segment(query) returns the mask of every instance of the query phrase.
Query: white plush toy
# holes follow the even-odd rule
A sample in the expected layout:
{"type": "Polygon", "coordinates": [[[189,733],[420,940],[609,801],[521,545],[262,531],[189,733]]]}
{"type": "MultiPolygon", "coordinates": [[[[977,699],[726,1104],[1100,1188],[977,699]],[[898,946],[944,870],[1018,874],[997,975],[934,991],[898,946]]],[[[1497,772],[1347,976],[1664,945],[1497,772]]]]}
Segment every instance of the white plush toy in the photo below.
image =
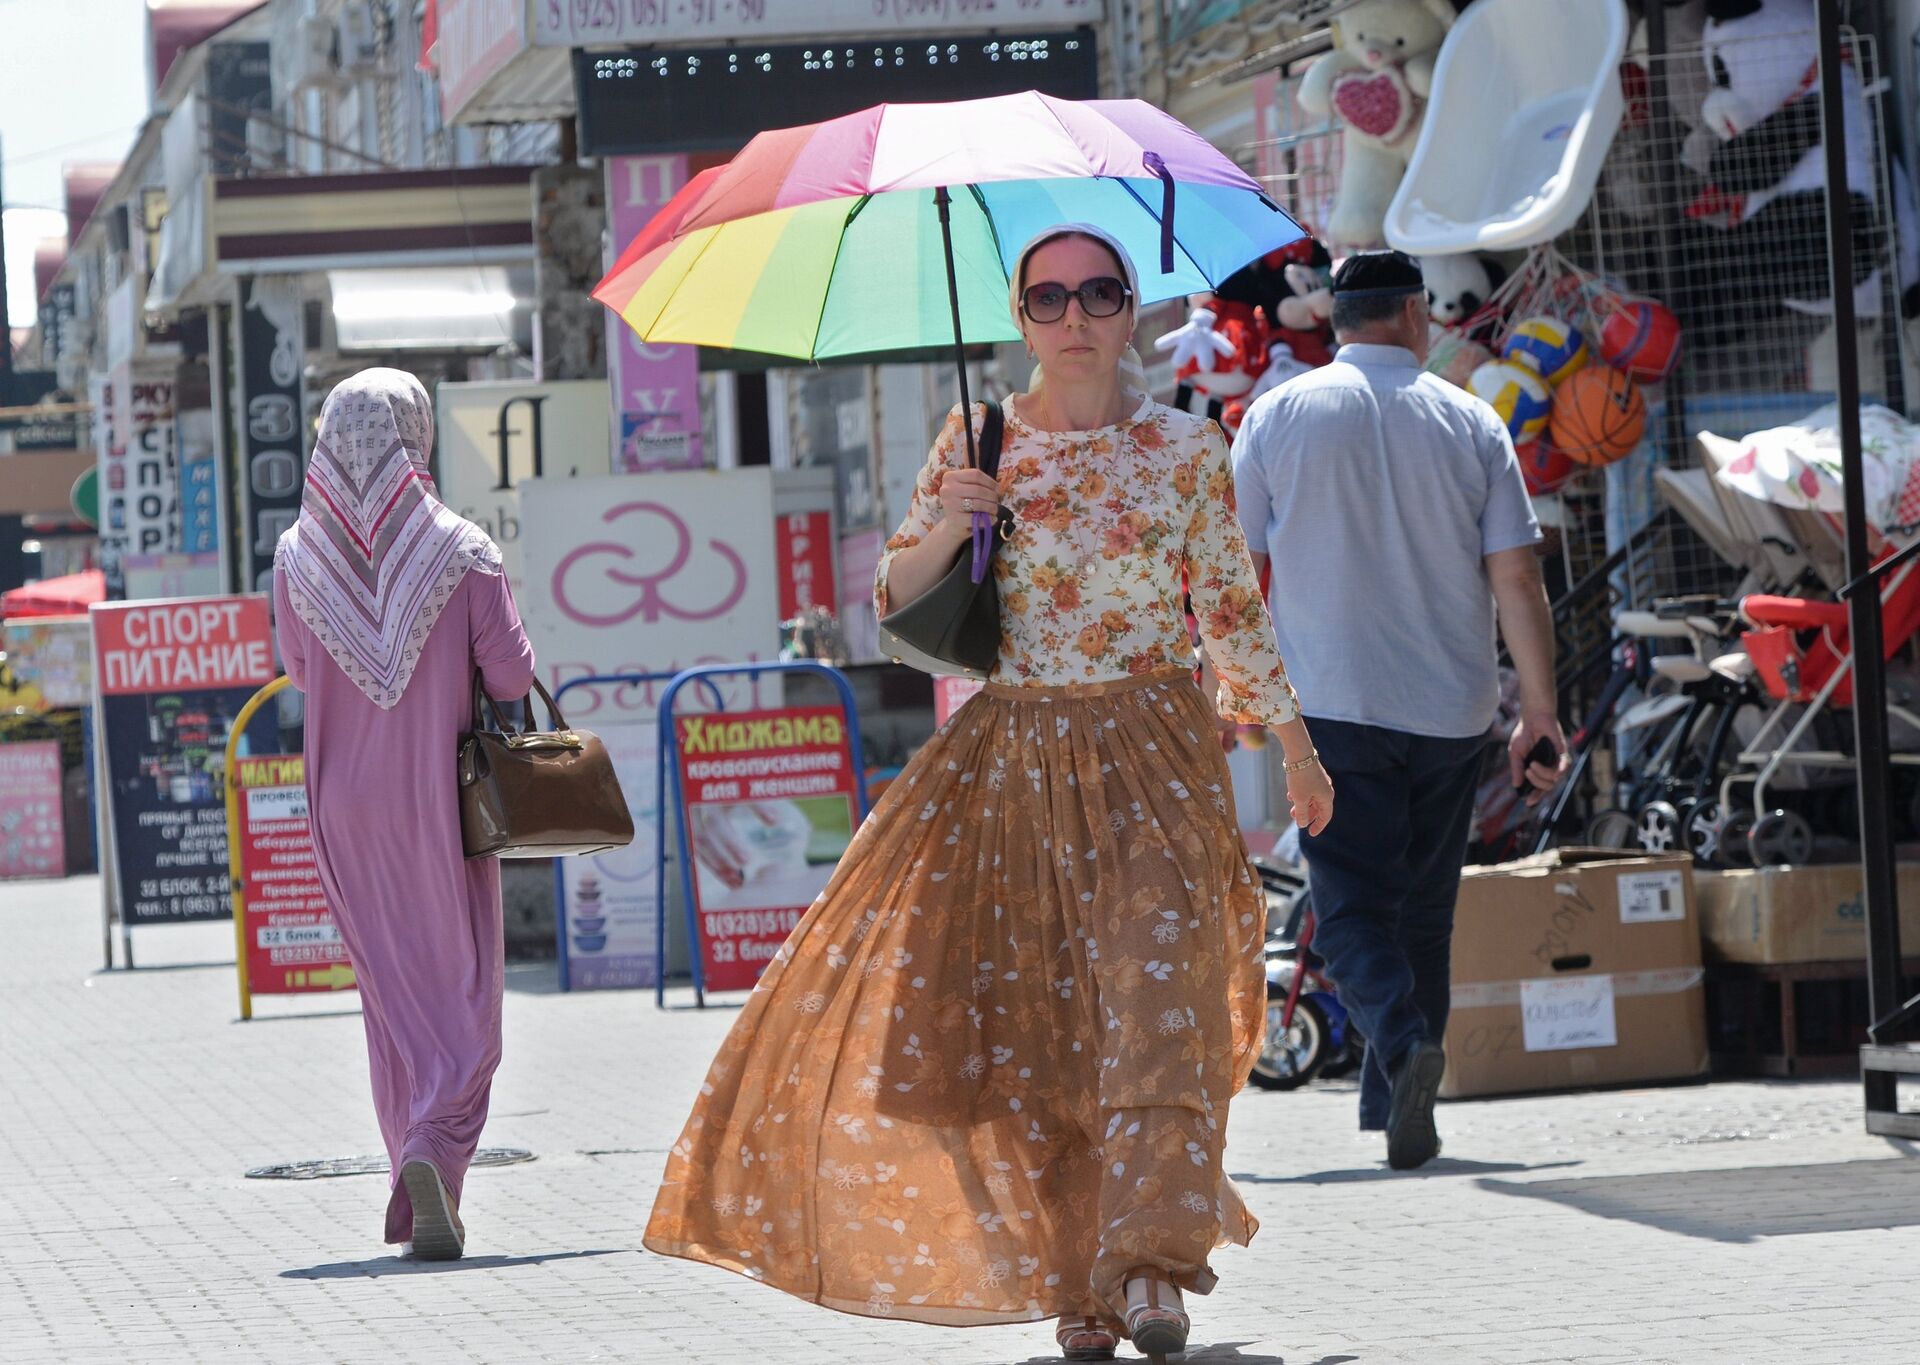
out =
{"type": "Polygon", "coordinates": [[[1495,259],[1469,252],[1456,254],[1422,256],[1420,262],[1429,302],[1430,315],[1434,321],[1449,326],[1458,326],[1479,311],[1506,278],[1507,272],[1495,259]]]}
{"type": "Polygon", "coordinates": [[[1327,227],[1328,243],[1337,250],[1381,246],[1386,213],[1416,144],[1431,84],[1435,57],[1457,12],[1451,0],[1360,0],[1339,12],[1332,24],[1335,50],[1316,60],[1302,79],[1297,100],[1310,114],[1337,115],[1344,123],[1341,182],[1327,227]]]}
{"type": "Polygon", "coordinates": [[[1196,306],[1190,312],[1187,323],[1159,337],[1154,343],[1156,351],[1171,351],[1176,372],[1183,379],[1193,373],[1212,372],[1221,361],[1232,356],[1235,350],[1233,343],[1215,329],[1218,318],[1215,310],[1196,306]]]}

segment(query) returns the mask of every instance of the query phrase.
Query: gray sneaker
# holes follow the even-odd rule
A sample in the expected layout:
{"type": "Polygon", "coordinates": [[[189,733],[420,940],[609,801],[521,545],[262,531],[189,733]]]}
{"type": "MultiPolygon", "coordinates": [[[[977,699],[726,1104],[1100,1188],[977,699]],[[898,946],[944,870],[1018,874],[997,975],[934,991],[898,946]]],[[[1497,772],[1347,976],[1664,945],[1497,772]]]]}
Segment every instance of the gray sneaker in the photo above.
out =
{"type": "Polygon", "coordinates": [[[1436,1042],[1422,1041],[1408,1051],[1391,1075],[1391,1101],[1387,1129],[1389,1166],[1396,1170],[1416,1169],[1439,1155],[1440,1143],[1432,1114],[1445,1067],[1444,1051],[1436,1042]]]}

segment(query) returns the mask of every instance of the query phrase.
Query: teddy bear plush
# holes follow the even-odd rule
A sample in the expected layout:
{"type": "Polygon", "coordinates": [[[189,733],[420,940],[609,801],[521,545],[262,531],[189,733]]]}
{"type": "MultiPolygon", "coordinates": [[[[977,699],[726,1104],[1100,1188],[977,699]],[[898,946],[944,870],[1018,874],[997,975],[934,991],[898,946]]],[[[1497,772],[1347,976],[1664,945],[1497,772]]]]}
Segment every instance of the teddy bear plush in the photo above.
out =
{"type": "Polygon", "coordinates": [[[1507,278],[1508,272],[1497,258],[1471,252],[1422,256],[1420,260],[1432,320],[1446,327],[1459,327],[1480,311],[1507,278]]]}
{"type": "MultiPolygon", "coordinates": [[[[1739,296],[1817,311],[1831,296],[1824,205],[1826,179],[1814,37],[1817,25],[1814,0],[1708,0],[1701,52],[1713,84],[1700,109],[1700,121],[1716,140],[1704,171],[1705,187],[1685,212],[1691,220],[1727,235],[1690,255],[1710,263],[1712,277],[1688,280],[1689,301],[1710,327],[1725,327],[1739,296]],[[1730,274],[1744,281],[1739,291],[1719,287],[1730,274]]],[[[1840,71],[1845,111],[1847,190],[1852,200],[1854,285],[1868,279],[1885,259],[1886,227],[1876,191],[1867,112],[1859,74],[1849,62],[1840,71]]]]}
{"type": "Polygon", "coordinates": [[[1300,106],[1311,114],[1337,116],[1344,123],[1341,180],[1327,228],[1329,243],[1351,249],[1382,245],[1385,215],[1418,139],[1437,53],[1457,13],[1453,0],[1360,0],[1339,11],[1331,25],[1335,49],[1315,61],[1303,78],[1297,96],[1300,106]]]}

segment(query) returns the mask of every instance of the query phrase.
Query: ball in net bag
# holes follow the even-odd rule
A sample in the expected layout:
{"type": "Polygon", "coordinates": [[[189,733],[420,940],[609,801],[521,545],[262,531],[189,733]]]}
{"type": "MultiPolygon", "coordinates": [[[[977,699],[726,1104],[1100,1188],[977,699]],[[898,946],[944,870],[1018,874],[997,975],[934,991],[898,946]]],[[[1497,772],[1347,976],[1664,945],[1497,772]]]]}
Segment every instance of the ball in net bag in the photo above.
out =
{"type": "Polygon", "coordinates": [[[1630,454],[1640,442],[1646,426],[1646,404],[1639,386],[1622,371],[1592,366],[1574,374],[1554,392],[1547,436],[1553,445],[1577,463],[1588,465],[1608,465],[1630,454]]]}
{"type": "Polygon", "coordinates": [[[1475,368],[1467,384],[1468,390],[1491,405],[1507,426],[1515,447],[1522,446],[1538,437],[1547,423],[1552,401],[1548,387],[1532,369],[1509,361],[1492,361],[1475,368]]]}
{"type": "Polygon", "coordinates": [[[1608,315],[1600,330],[1600,353],[1605,362],[1641,383],[1658,383],[1669,377],[1680,356],[1681,329],[1677,317],[1664,305],[1652,299],[1630,299],[1624,301],[1608,315]]]}
{"type": "Polygon", "coordinates": [[[1578,329],[1554,316],[1536,315],[1525,319],[1516,325],[1505,341],[1502,350],[1502,358],[1533,368],[1549,386],[1557,385],[1588,362],[1588,351],[1584,337],[1578,329]]]}

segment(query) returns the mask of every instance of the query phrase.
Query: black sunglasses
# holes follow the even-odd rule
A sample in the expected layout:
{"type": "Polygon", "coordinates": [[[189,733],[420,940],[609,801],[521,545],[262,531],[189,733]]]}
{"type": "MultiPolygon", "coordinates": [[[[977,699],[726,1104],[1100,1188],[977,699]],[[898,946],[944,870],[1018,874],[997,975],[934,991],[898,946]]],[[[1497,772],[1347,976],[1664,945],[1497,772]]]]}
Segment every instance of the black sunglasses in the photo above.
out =
{"type": "Polygon", "coordinates": [[[1090,318],[1104,318],[1114,316],[1124,308],[1132,292],[1121,280],[1107,276],[1090,278],[1071,291],[1060,282],[1044,282],[1028,286],[1022,293],[1021,308],[1027,317],[1038,324],[1059,321],[1066,313],[1069,299],[1078,298],[1083,313],[1090,318]]]}

